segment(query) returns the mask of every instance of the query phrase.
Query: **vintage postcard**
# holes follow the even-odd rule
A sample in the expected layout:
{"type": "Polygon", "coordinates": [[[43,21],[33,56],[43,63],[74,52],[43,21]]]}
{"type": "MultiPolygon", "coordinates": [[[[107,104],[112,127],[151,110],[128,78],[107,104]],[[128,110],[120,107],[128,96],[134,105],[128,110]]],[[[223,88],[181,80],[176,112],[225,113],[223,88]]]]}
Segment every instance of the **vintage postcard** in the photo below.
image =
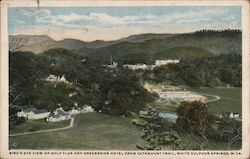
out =
{"type": "Polygon", "coordinates": [[[1,140],[0,158],[236,158],[249,158],[249,21],[249,4],[247,0],[191,1],[115,1],[25,0],[21,1],[9,0],[2,0],[1,5],[1,140]]]}

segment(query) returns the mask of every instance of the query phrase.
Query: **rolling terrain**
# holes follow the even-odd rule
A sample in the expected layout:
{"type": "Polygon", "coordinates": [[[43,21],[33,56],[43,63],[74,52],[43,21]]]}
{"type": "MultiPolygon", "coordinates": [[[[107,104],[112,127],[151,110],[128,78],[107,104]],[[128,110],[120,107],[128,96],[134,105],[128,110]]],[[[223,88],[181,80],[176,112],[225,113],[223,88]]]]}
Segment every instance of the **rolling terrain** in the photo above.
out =
{"type": "Polygon", "coordinates": [[[158,58],[176,58],[197,57],[210,56],[224,54],[241,54],[241,31],[236,30],[210,31],[205,30],[197,32],[178,34],[149,34],[133,35],[126,38],[120,39],[113,41],[106,41],[98,40],[90,42],[86,42],[74,39],[65,39],[60,41],[56,41],[46,35],[19,35],[15,36],[11,35],[9,36],[10,46],[10,51],[13,52],[21,51],[26,52],[32,52],[36,54],[42,53],[51,49],[60,48],[68,50],[99,62],[104,63],[110,62],[110,56],[112,55],[114,60],[127,63],[151,63],[158,58]],[[133,58],[134,60],[130,61],[129,59],[133,58]]]}
{"type": "MultiPolygon", "coordinates": [[[[160,103],[155,102],[159,95],[148,91],[143,87],[143,83],[165,84],[176,88],[180,86],[197,92],[219,96],[220,100],[208,103],[209,111],[213,116],[225,112],[234,112],[241,113],[242,60],[241,51],[241,32],[237,30],[211,31],[204,30],[199,32],[180,34],[149,34],[135,35],[114,41],[100,41],[86,42],[74,39],[67,39],[56,41],[47,35],[37,36],[24,35],[10,36],[9,73],[9,127],[12,135],[9,139],[9,149],[64,149],[105,150],[135,150],[146,141],[141,135],[142,131],[132,123],[131,119],[139,117],[140,111],[150,106],[160,111],[175,112],[179,103],[173,100],[160,103]],[[30,105],[38,109],[45,109],[52,111],[61,106],[66,112],[76,106],[81,107],[88,105],[92,106],[96,112],[76,115],[74,125],[69,129],[67,121],[53,124],[46,123],[42,120],[33,122],[19,119],[16,114],[17,108],[25,108],[30,105]],[[145,70],[132,70],[125,68],[122,64],[133,64],[144,63],[152,65],[158,59],[180,59],[179,63],[159,66],[145,70]],[[51,75],[58,77],[65,77],[66,82],[45,80],[51,75]],[[111,62],[118,62],[117,67],[106,66],[111,62]],[[32,132],[37,130],[39,133],[32,132]],[[45,129],[53,129],[51,131],[45,129]]],[[[227,136],[224,137],[224,141],[217,139],[222,131],[216,128],[212,134],[208,134],[210,138],[208,145],[204,150],[220,149],[221,150],[228,149],[227,136]]],[[[184,146],[195,142],[200,143],[203,137],[180,131],[176,129],[184,146]]],[[[237,149],[241,148],[241,143],[237,142],[230,148],[237,149]]],[[[191,149],[197,150],[194,144],[191,149]]]]}

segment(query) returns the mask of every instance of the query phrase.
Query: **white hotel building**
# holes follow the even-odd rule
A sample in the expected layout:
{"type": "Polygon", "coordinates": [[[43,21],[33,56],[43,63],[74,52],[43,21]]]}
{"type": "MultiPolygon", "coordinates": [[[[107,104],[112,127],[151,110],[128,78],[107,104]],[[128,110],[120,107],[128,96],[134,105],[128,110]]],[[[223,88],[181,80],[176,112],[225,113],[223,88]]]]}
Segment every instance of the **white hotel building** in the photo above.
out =
{"type": "Polygon", "coordinates": [[[172,64],[180,63],[180,60],[156,60],[155,63],[156,66],[165,65],[173,63],[172,64]]]}
{"type": "Polygon", "coordinates": [[[17,112],[17,116],[20,117],[24,117],[24,118],[33,120],[42,119],[48,117],[50,114],[50,112],[45,109],[37,109],[33,107],[32,108],[28,108],[23,110],[19,112],[17,112]]]}
{"type": "Polygon", "coordinates": [[[158,92],[159,97],[163,99],[169,99],[173,98],[174,99],[178,99],[186,101],[203,101],[203,103],[206,99],[207,98],[194,92],[186,91],[165,91],[163,92],[158,92]]]}

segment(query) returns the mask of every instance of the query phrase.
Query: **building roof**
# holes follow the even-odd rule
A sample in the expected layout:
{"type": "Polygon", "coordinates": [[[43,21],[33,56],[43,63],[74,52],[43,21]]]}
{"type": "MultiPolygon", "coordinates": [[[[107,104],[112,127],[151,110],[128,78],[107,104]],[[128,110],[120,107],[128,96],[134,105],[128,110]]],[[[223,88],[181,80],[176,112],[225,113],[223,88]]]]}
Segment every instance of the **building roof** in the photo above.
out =
{"type": "Polygon", "coordinates": [[[48,110],[46,109],[38,109],[34,107],[28,107],[30,108],[26,108],[22,110],[27,113],[30,112],[32,112],[36,114],[48,112],[48,110]]]}
{"type": "Polygon", "coordinates": [[[59,110],[61,109],[57,110],[57,113],[63,116],[69,115],[69,113],[64,111],[65,110],[59,110]]]}
{"type": "Polygon", "coordinates": [[[69,112],[65,112],[64,110],[59,108],[60,109],[56,109],[53,113],[50,113],[49,117],[58,118],[62,116],[66,116],[70,115],[69,112]]]}
{"type": "Polygon", "coordinates": [[[56,118],[58,118],[63,115],[58,114],[50,113],[49,117],[56,118]]]}

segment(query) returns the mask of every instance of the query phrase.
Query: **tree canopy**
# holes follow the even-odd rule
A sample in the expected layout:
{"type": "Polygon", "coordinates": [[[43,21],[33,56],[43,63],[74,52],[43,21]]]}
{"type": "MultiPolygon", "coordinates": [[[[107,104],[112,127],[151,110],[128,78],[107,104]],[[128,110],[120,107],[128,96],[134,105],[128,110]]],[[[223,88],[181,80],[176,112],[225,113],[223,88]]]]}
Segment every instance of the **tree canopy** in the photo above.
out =
{"type": "Polygon", "coordinates": [[[178,118],[176,122],[176,126],[181,129],[188,132],[195,134],[200,135],[205,138],[206,138],[206,133],[207,131],[211,126],[212,121],[211,118],[208,113],[208,106],[200,101],[192,101],[194,102],[183,101],[177,108],[177,110],[178,118]]]}

